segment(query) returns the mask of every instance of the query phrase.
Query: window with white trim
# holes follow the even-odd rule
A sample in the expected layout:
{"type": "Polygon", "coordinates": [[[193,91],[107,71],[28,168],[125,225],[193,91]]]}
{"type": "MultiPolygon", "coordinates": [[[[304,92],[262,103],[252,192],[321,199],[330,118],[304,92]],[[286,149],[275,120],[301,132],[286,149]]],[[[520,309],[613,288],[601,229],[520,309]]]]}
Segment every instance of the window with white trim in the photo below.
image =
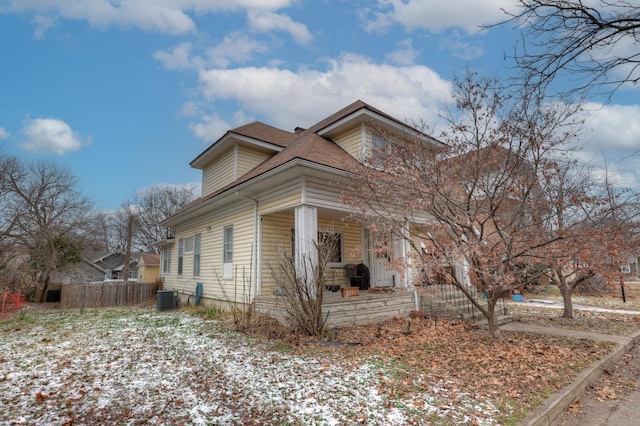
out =
{"type": "Polygon", "coordinates": [[[170,247],[164,247],[162,253],[162,272],[165,274],[169,274],[171,271],[171,256],[172,248],[170,247]]]}
{"type": "MultiPolygon", "coordinates": [[[[328,241],[331,246],[331,252],[328,256],[328,262],[330,266],[340,266],[344,263],[343,254],[343,242],[342,233],[340,232],[318,231],[318,242],[328,241]]],[[[291,234],[292,257],[295,257],[295,229],[292,227],[291,234]]]]}
{"type": "Polygon", "coordinates": [[[178,272],[177,270],[178,275],[182,275],[183,271],[184,251],[184,240],[182,237],[178,242],[178,272]]]}
{"type": "Polygon", "coordinates": [[[193,276],[200,276],[200,262],[201,240],[201,234],[196,234],[193,238],[193,258],[194,256],[193,263],[193,276]]]}
{"type": "Polygon", "coordinates": [[[233,260],[233,226],[231,225],[223,228],[223,278],[232,278],[233,260]]]}

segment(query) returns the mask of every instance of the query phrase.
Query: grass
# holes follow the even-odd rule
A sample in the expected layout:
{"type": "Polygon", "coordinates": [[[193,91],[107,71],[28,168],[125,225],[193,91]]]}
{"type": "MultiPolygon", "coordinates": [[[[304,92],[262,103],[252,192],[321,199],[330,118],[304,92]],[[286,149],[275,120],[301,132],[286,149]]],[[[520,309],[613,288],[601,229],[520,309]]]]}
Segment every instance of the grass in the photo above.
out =
{"type": "MultiPolygon", "coordinates": [[[[626,303],[622,301],[620,296],[613,294],[602,296],[576,296],[572,297],[574,308],[573,319],[561,318],[562,310],[555,308],[514,303],[509,303],[509,309],[512,315],[519,321],[534,323],[545,326],[584,331],[591,331],[606,334],[629,336],[637,332],[640,327],[640,315],[632,315],[624,313],[589,311],[580,307],[599,308],[611,310],[640,312],[640,282],[625,283],[626,296],[626,303]]],[[[557,286],[547,286],[543,292],[526,295],[527,299],[547,300],[556,302],[561,306],[562,298],[557,286]]]]}
{"type": "Polygon", "coordinates": [[[0,371],[0,418],[28,423],[175,423],[242,424],[249,420],[264,424],[348,424],[360,421],[370,424],[455,424],[475,422],[480,425],[514,424],[550,393],[576,376],[576,367],[582,368],[608,351],[608,346],[599,343],[505,333],[505,337],[495,342],[483,332],[458,321],[412,321],[412,334],[406,334],[406,319],[398,319],[379,326],[342,328],[338,336],[346,341],[362,341],[362,346],[320,347],[286,333],[274,338],[271,328],[255,334],[230,332],[224,318],[210,320],[192,312],[159,312],[138,309],[30,312],[0,325],[0,345],[3,349],[0,371]]]}

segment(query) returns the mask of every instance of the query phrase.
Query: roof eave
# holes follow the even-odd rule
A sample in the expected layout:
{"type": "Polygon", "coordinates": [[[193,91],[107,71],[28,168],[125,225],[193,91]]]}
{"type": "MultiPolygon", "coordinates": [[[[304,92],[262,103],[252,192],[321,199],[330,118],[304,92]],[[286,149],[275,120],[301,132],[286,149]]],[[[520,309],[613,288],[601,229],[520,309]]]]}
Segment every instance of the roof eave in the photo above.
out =
{"type": "Polygon", "coordinates": [[[230,131],[229,131],[210,146],[193,160],[188,164],[193,168],[198,169],[202,169],[213,160],[219,151],[227,147],[234,142],[241,142],[275,152],[279,152],[285,147],[246,136],[230,131]]]}
{"type": "MultiPolygon", "coordinates": [[[[169,227],[178,223],[186,216],[190,216],[196,212],[229,197],[236,197],[238,193],[262,181],[270,179],[273,176],[282,173],[299,166],[303,166],[312,169],[323,172],[328,172],[341,177],[348,177],[349,173],[347,171],[296,157],[284,163],[246,181],[232,187],[196,205],[161,222],[161,226],[169,227]]],[[[170,239],[165,242],[159,242],[163,245],[170,244],[170,239]]]]}

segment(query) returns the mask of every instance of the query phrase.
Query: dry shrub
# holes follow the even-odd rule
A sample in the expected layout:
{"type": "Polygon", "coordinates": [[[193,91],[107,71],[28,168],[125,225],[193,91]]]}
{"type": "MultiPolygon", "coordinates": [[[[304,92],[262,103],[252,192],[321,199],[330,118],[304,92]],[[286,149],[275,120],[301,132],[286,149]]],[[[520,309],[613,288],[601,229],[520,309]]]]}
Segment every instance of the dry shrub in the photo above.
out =
{"type": "Polygon", "coordinates": [[[607,285],[606,281],[600,276],[596,276],[587,279],[578,285],[574,291],[574,295],[585,296],[603,296],[611,293],[611,289],[607,285]]]}

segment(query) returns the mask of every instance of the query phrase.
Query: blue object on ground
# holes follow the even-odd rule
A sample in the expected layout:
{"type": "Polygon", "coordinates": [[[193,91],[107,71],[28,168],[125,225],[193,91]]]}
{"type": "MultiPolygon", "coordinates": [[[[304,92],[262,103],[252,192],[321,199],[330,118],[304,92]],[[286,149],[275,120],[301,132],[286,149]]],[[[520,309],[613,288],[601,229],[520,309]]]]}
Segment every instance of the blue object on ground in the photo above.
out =
{"type": "Polygon", "coordinates": [[[202,296],[203,291],[203,287],[202,283],[198,282],[196,288],[196,290],[194,300],[194,304],[197,305],[198,305],[202,296]]]}

